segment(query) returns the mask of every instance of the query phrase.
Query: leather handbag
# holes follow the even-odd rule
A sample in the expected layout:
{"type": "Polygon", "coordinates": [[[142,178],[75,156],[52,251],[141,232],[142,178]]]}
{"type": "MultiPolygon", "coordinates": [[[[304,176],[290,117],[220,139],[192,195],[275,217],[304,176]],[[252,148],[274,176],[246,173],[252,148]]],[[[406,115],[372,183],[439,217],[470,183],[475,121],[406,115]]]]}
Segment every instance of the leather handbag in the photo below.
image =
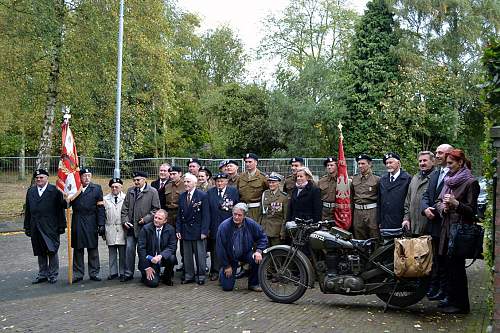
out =
{"type": "Polygon", "coordinates": [[[450,226],[449,240],[448,245],[448,256],[453,256],[464,257],[467,259],[483,259],[483,248],[484,228],[476,223],[471,224],[455,223],[450,226]]]}

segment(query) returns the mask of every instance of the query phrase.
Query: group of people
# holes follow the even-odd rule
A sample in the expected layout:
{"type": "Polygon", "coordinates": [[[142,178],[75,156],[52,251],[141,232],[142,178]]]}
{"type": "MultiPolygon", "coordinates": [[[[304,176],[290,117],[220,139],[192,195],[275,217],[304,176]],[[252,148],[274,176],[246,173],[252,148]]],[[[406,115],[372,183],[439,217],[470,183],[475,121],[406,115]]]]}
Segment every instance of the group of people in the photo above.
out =
{"type": "MultiPolygon", "coordinates": [[[[325,174],[315,181],[303,158],[295,157],[289,161],[291,172],[286,178],[275,172],[266,175],[258,169],[258,156],[251,153],[244,155],[245,171],[239,174],[239,161],[225,160],[219,164],[219,173],[214,175],[195,157],[187,162],[188,172],[183,175],[182,168],[165,163],[160,166],[158,179],[148,184],[146,171],[133,172],[133,185],[123,192],[123,181],[116,177],[109,181],[110,192],[104,197],[100,186],[91,182],[92,172],[85,167],[80,170],[82,190],[76,198],[68,202],[54,186],[48,183],[46,170],[37,170],[34,175],[36,184],[28,190],[26,201],[25,232],[31,238],[34,254],[38,256],[39,273],[34,283],[46,282],[53,283],[57,280],[59,235],[65,232],[64,208],[72,206],[72,246],[74,250],[74,282],[82,281],[84,274],[83,255],[86,247],[88,255],[89,279],[99,281],[99,254],[97,249],[98,235],[105,239],[109,249],[109,279],[119,279],[124,282],[134,279],[136,254],[142,281],[150,287],[157,287],[160,281],[172,286],[175,264],[182,268],[182,284],[196,283],[202,285],[208,280],[218,280],[223,290],[233,290],[239,264],[246,263],[250,290],[260,291],[257,270],[264,249],[285,242],[285,223],[296,218],[317,220],[334,220],[337,177],[337,158],[329,157],[324,160],[325,174]],[[176,251],[179,243],[181,263],[177,262],[176,251]],[[205,263],[210,252],[210,267],[205,263]]],[[[364,153],[356,157],[359,172],[350,179],[352,219],[352,231],[357,239],[379,238],[379,229],[407,227],[414,235],[431,234],[436,253],[433,265],[432,284],[428,294],[429,299],[439,301],[445,312],[456,313],[469,313],[465,259],[447,256],[448,231],[451,223],[472,223],[476,210],[479,185],[470,172],[470,163],[462,151],[445,144],[437,147],[436,154],[424,150],[418,154],[419,172],[413,177],[402,169],[399,155],[393,152],[385,154],[383,160],[388,172],[380,177],[372,173],[372,158],[364,153]]]]}

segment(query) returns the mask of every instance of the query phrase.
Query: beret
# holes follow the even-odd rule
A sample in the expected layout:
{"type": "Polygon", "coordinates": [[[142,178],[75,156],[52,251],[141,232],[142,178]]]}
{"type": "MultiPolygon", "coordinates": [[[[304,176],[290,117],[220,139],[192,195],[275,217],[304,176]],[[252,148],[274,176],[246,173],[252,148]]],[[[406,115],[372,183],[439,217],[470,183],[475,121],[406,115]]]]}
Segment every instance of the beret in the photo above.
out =
{"type": "Polygon", "coordinates": [[[172,166],[169,168],[169,172],[182,172],[182,171],[181,167],[177,166],[172,166]]]}
{"type": "Polygon", "coordinates": [[[49,174],[47,170],[43,169],[36,169],[38,170],[34,171],[33,176],[34,178],[41,175],[49,176],[49,174]]]}
{"type": "Polygon", "coordinates": [[[123,181],[119,178],[114,178],[110,179],[108,184],[110,188],[113,184],[118,183],[120,184],[123,185],[123,181]]]}
{"type": "Polygon", "coordinates": [[[207,174],[209,179],[210,178],[212,177],[212,172],[205,166],[201,166],[199,170],[200,171],[205,171],[207,174]]]}
{"type": "Polygon", "coordinates": [[[356,157],[356,162],[358,162],[360,160],[366,160],[371,162],[372,160],[372,159],[369,155],[365,154],[361,154],[356,157]]]}
{"type": "Polygon", "coordinates": [[[192,163],[197,163],[200,167],[201,165],[200,159],[199,161],[197,158],[190,158],[187,163],[187,167],[188,166],[192,163]]]}
{"type": "Polygon", "coordinates": [[[337,162],[337,158],[333,157],[328,157],[324,160],[323,165],[326,167],[328,163],[333,162],[337,162]]]}
{"type": "Polygon", "coordinates": [[[86,173],[91,173],[91,170],[88,168],[80,168],[79,174],[82,175],[86,173]]]}
{"type": "Polygon", "coordinates": [[[141,171],[135,170],[137,171],[133,171],[132,176],[134,178],[138,177],[142,177],[147,178],[148,176],[147,172],[143,171],[141,171]]]}
{"type": "Polygon", "coordinates": [[[247,153],[244,158],[245,160],[248,159],[255,159],[253,160],[258,161],[258,156],[256,154],[252,153],[247,153]]]}
{"type": "Polygon", "coordinates": [[[390,158],[394,158],[398,160],[399,161],[400,161],[400,157],[397,153],[391,152],[387,153],[386,153],[383,158],[383,162],[385,165],[386,161],[390,158]]]}
{"type": "Polygon", "coordinates": [[[291,164],[295,162],[300,162],[298,163],[304,164],[304,158],[300,157],[294,157],[290,159],[289,164],[291,164]]]}

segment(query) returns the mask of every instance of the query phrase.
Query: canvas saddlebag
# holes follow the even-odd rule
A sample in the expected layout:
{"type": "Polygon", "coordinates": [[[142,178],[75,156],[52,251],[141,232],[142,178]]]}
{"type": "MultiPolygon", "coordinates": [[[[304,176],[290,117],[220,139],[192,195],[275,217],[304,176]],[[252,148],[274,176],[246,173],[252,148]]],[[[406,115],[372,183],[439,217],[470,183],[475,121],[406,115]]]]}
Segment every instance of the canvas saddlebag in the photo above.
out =
{"type": "Polygon", "coordinates": [[[430,274],[432,267],[433,255],[431,239],[431,236],[421,236],[417,238],[401,238],[395,239],[394,258],[394,271],[397,277],[415,278],[427,276],[430,274]]]}

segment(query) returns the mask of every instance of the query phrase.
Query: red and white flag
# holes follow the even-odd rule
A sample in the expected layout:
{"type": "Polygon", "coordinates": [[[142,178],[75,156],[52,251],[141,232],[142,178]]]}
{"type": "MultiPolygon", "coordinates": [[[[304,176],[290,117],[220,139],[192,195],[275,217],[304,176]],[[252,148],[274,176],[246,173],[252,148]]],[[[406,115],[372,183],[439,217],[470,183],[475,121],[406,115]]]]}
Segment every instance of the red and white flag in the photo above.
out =
{"type": "Polygon", "coordinates": [[[59,190],[68,195],[69,200],[75,198],[79,193],[81,189],[81,184],[79,172],[79,161],[73,135],[69,125],[70,114],[65,114],[63,124],[61,125],[62,129],[62,142],[61,157],[58,169],[58,179],[56,185],[59,190]]]}
{"type": "Polygon", "coordinates": [[[334,219],[337,226],[345,230],[349,229],[351,225],[351,216],[350,193],[350,188],[346,162],[344,152],[343,143],[342,126],[339,122],[338,126],[340,131],[337,170],[337,180],[336,195],[334,213],[334,219]]]}

